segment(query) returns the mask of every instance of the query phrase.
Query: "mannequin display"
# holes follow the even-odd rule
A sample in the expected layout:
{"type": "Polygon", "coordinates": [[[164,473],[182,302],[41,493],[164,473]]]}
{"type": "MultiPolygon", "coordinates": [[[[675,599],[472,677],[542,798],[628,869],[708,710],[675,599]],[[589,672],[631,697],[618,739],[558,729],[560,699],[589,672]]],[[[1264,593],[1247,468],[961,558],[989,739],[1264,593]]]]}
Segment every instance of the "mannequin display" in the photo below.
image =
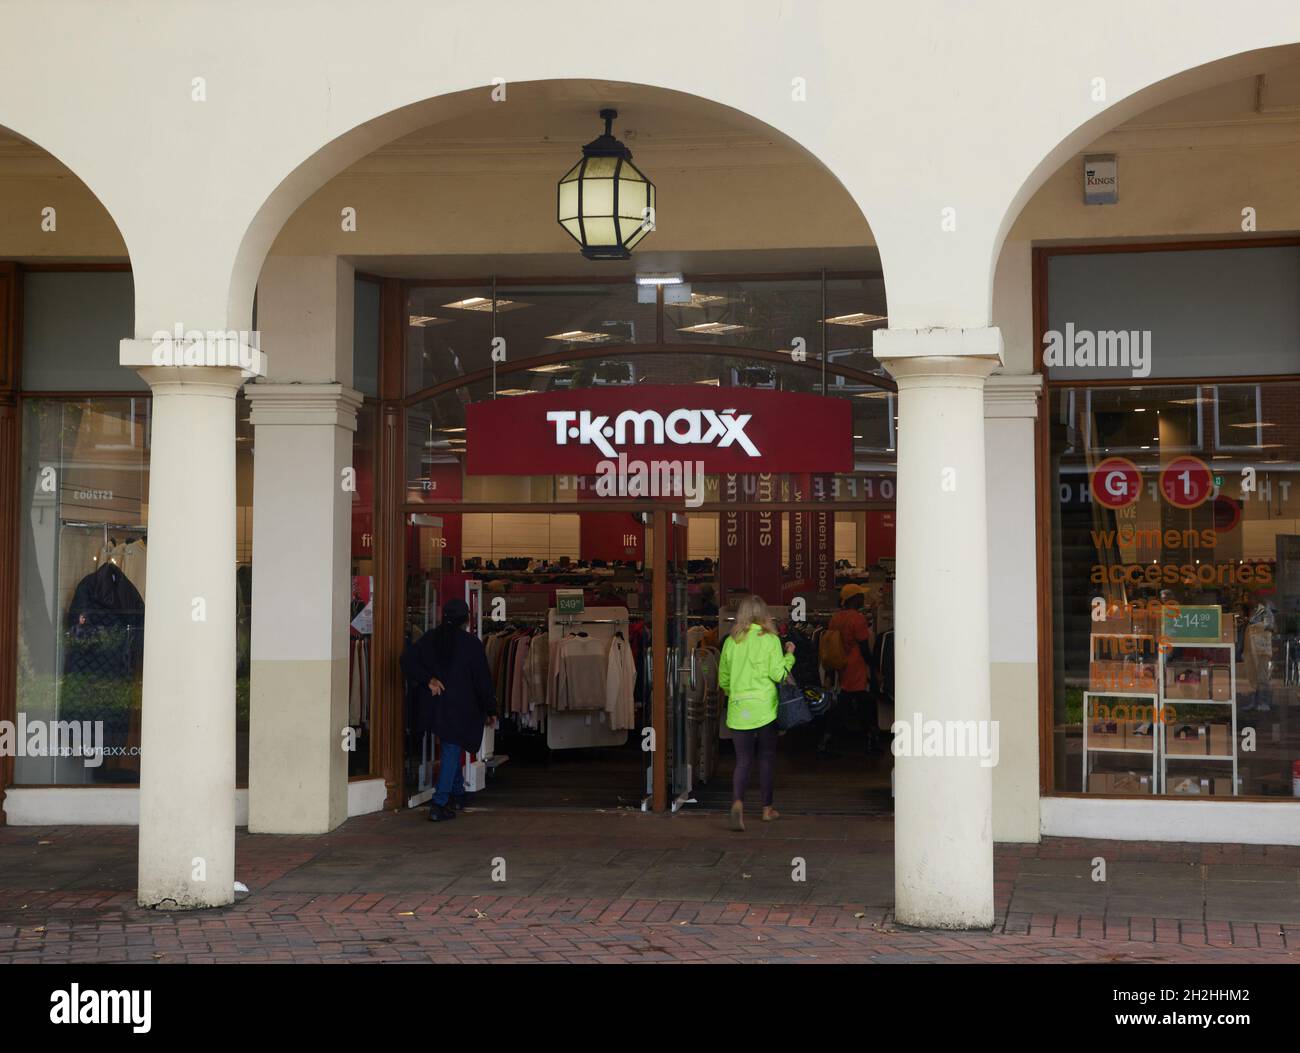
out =
{"type": "Polygon", "coordinates": [[[1256,711],[1266,711],[1271,708],[1271,687],[1273,644],[1277,621],[1275,612],[1263,597],[1256,597],[1256,601],[1247,619],[1243,640],[1243,679],[1253,685],[1253,694],[1249,702],[1243,703],[1240,708],[1243,712],[1256,711]]]}

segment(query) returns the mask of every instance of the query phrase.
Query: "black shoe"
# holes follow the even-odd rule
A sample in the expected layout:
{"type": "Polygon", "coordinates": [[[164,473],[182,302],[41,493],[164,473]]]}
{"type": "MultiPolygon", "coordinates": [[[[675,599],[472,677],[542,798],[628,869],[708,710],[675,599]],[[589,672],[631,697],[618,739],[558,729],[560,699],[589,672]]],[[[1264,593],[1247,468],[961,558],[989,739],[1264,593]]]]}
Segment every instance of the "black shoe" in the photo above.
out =
{"type": "Polygon", "coordinates": [[[438,822],[456,819],[456,812],[451,808],[435,804],[431,806],[428,818],[430,822],[438,822]]]}
{"type": "Polygon", "coordinates": [[[465,795],[456,795],[451,798],[450,803],[451,808],[458,812],[464,811],[466,804],[466,799],[465,795]]]}

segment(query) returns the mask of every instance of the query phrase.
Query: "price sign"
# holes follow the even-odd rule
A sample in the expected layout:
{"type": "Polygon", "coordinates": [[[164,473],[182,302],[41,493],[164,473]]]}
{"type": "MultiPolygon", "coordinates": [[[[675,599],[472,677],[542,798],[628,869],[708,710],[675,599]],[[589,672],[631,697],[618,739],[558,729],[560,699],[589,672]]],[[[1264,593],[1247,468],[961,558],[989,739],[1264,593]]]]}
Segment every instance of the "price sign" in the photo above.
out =
{"type": "Polygon", "coordinates": [[[1163,636],[1175,643],[1219,643],[1220,639],[1221,607],[1216,605],[1188,606],[1184,605],[1174,609],[1166,609],[1163,613],[1163,636]]]}
{"type": "Polygon", "coordinates": [[[565,614],[579,614],[585,612],[585,603],[584,592],[580,589],[570,590],[556,589],[556,608],[558,613],[565,614]]]}

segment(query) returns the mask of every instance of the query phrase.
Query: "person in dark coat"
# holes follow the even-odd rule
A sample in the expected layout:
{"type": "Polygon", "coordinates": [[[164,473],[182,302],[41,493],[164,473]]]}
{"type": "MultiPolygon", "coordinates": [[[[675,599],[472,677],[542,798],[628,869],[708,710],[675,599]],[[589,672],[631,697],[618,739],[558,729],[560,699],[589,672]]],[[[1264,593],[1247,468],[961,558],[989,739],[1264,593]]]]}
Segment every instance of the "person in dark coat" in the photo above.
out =
{"type": "Polygon", "coordinates": [[[495,691],[483,643],[466,629],[470,610],[463,600],[453,599],[444,604],[441,623],[410,646],[402,656],[401,665],[407,678],[419,685],[422,704],[430,708],[430,725],[440,744],[440,768],[429,815],[430,822],[454,819],[457,811],[449,806],[454,798],[457,808],[463,808],[464,786],[460,762],[461,750],[475,752],[481,745],[484,727],[496,719],[495,691]]]}

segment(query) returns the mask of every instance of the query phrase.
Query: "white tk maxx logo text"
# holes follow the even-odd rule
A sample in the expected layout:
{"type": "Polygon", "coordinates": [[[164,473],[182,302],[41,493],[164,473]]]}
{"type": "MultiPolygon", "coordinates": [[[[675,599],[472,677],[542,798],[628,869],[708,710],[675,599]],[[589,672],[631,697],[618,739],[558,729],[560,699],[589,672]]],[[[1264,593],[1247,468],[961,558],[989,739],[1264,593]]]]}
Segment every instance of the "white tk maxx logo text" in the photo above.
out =
{"type": "Polygon", "coordinates": [[[744,432],[753,414],[737,414],[735,410],[697,410],[679,409],[670,412],[666,418],[657,411],[623,411],[611,423],[608,415],[595,415],[589,411],[551,411],[546,414],[547,421],[555,423],[557,445],[566,445],[571,438],[581,444],[595,445],[608,459],[616,457],[616,448],[630,443],[660,445],[669,442],[681,445],[715,445],[720,448],[738,445],[751,457],[760,457],[760,451],[744,432]]]}

